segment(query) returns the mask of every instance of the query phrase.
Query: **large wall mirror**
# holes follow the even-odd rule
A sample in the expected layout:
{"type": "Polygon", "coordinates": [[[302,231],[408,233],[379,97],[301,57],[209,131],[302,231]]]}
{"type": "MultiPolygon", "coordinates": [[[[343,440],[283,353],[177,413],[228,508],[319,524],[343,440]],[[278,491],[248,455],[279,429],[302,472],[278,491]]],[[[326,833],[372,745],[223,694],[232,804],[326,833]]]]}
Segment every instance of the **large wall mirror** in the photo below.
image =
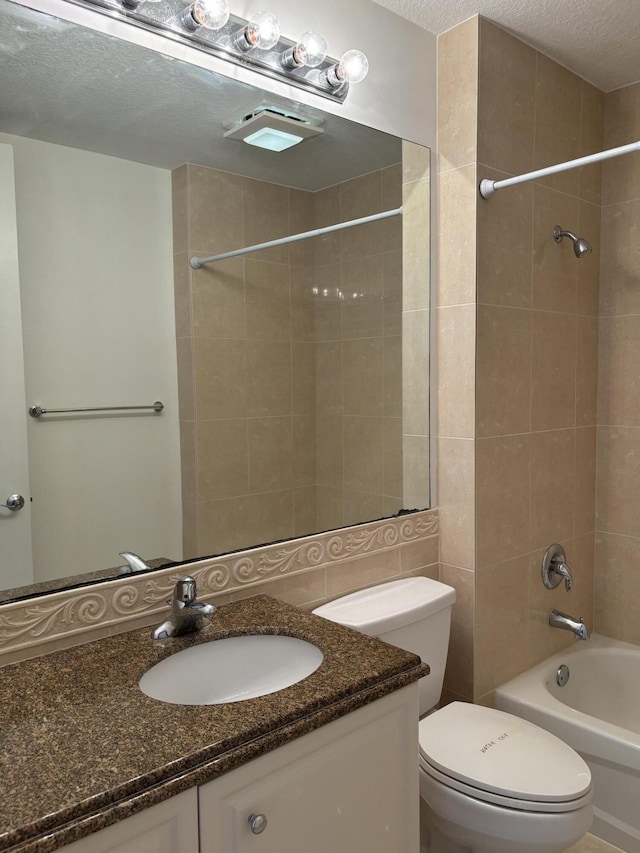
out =
{"type": "Polygon", "coordinates": [[[22,510],[0,509],[0,585],[3,601],[117,575],[122,550],[134,552],[156,565],[214,555],[429,507],[429,150],[161,54],[5,0],[0,0],[2,89],[0,93],[1,259],[0,398],[0,504],[16,493],[26,498],[22,510]],[[285,151],[270,152],[224,136],[226,126],[265,106],[303,117],[323,132],[285,151]],[[193,268],[188,261],[403,207],[401,215],[193,268]],[[150,406],[159,400],[165,408],[54,412],[50,410],[150,406]],[[49,410],[36,419],[27,413],[35,405],[49,410]]]}

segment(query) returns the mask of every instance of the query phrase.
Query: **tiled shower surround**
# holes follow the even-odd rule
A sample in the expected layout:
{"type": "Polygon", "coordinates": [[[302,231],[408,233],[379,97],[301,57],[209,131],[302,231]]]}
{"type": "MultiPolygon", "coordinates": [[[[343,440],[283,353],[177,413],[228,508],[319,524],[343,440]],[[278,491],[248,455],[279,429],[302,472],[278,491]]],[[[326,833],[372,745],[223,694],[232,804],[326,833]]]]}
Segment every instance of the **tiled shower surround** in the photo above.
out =
{"type": "Polygon", "coordinates": [[[638,374],[640,359],[640,253],[637,240],[640,217],[640,157],[627,156],[499,191],[491,200],[481,200],[477,188],[481,178],[501,179],[633,141],[640,137],[640,84],[606,94],[488,21],[475,17],[439,38],[439,206],[439,503],[441,514],[441,578],[458,588],[447,684],[448,696],[490,702],[493,688],[574,641],[569,633],[548,628],[547,612],[554,607],[585,618],[590,627],[607,635],[639,644],[638,596],[640,572],[640,412],[638,374]],[[546,547],[557,540],[564,545],[576,581],[572,591],[544,589],[539,564],[546,547]],[[577,260],[569,240],[557,245],[551,236],[555,224],[590,240],[593,255],[577,260]]]}
{"type": "Polygon", "coordinates": [[[403,507],[423,507],[428,503],[429,173],[429,151],[418,146],[398,143],[398,164],[316,192],[307,192],[194,165],[186,165],[173,172],[174,255],[183,484],[184,558],[298,536],[392,515],[403,507]],[[219,262],[194,271],[188,265],[190,255],[210,255],[399,207],[404,203],[404,215],[219,262]]]}
{"type": "Polygon", "coordinates": [[[175,274],[182,453],[185,557],[222,552],[393,514],[402,507],[402,396],[401,392],[402,228],[400,217],[266,250],[192,271],[187,263],[190,255],[211,255],[400,206],[402,195],[401,164],[313,193],[189,164],[173,172],[175,274]]]}

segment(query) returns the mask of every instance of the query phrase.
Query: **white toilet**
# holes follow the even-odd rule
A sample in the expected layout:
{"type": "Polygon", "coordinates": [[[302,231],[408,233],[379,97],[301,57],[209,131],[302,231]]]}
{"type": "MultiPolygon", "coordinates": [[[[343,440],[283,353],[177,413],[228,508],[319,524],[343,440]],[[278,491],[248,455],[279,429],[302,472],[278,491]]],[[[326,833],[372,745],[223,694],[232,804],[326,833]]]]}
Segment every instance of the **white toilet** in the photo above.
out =
{"type": "Polygon", "coordinates": [[[420,681],[419,757],[421,805],[421,851],[433,853],[561,853],[589,830],[592,820],[590,771],[585,762],[569,746],[543,729],[512,715],[491,708],[455,702],[429,714],[440,699],[448,648],[451,608],[455,600],[455,589],[426,578],[419,577],[389,582],[337,599],[312,611],[317,615],[358,630],[419,655],[431,667],[431,673],[420,681]]]}

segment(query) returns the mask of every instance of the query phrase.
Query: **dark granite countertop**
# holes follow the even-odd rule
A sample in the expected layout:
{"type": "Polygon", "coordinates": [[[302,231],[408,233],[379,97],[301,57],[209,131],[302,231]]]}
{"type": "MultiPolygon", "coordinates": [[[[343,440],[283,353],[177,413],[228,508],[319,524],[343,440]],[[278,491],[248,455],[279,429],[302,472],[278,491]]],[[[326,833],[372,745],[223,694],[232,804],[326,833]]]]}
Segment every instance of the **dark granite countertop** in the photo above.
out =
{"type": "Polygon", "coordinates": [[[420,678],[429,671],[416,656],[263,595],[220,607],[207,628],[189,637],[154,642],[149,629],[136,630],[0,669],[0,777],[3,792],[0,803],[0,849],[29,853],[48,853],[191,787],[203,783],[320,726],[420,678]],[[139,678],[152,665],[176,651],[206,641],[246,633],[286,634],[308,640],[323,650],[324,658],[318,670],[297,684],[273,694],[237,703],[203,706],[172,705],[149,698],[138,687],[139,678]]]}

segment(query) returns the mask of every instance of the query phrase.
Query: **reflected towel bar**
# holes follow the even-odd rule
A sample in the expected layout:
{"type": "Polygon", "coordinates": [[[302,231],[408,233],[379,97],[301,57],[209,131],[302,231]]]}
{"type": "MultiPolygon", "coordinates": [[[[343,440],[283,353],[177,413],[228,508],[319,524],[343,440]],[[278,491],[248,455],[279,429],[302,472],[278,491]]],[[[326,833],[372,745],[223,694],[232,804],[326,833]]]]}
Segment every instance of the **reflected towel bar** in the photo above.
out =
{"type": "Polygon", "coordinates": [[[194,269],[198,269],[206,264],[286,244],[313,237],[388,218],[402,214],[403,208],[399,208],[336,224],[285,237],[205,258],[191,257],[190,266],[194,269]]]}
{"type": "Polygon", "coordinates": [[[597,162],[640,150],[640,140],[626,145],[596,153],[510,178],[498,181],[493,181],[489,179],[482,179],[479,188],[480,195],[486,199],[490,198],[497,190],[514,185],[597,162]]]}
{"type": "Polygon", "coordinates": [[[159,413],[164,409],[164,403],[157,401],[150,405],[128,406],[102,407],[72,408],[56,409],[49,409],[36,405],[29,408],[29,415],[34,418],[38,418],[42,415],[50,414],[65,413],[99,412],[108,411],[143,410],[152,410],[159,413]]]}

